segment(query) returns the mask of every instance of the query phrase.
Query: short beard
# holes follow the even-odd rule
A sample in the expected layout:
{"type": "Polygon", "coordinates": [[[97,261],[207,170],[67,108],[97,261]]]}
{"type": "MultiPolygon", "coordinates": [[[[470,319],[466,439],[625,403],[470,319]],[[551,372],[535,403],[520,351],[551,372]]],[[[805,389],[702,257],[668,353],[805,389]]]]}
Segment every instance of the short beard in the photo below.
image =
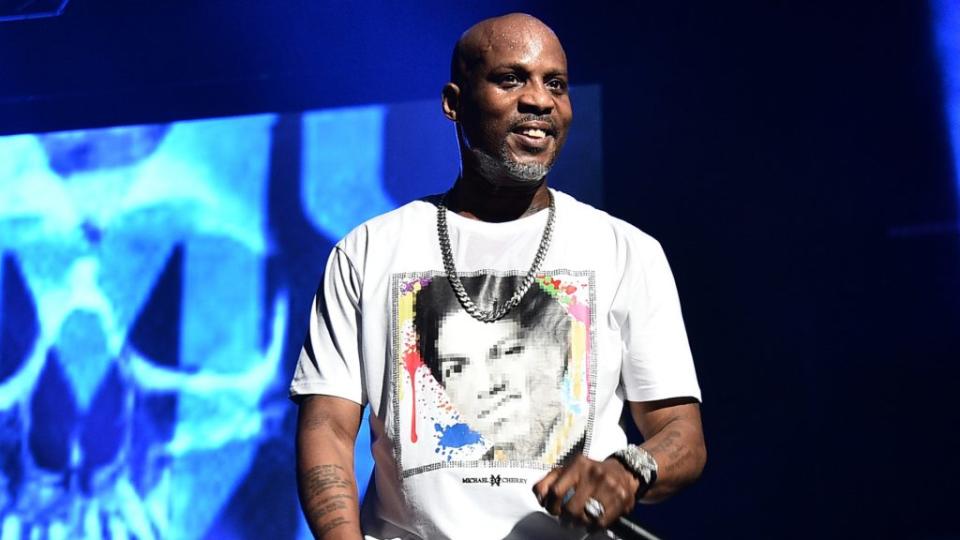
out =
{"type": "Polygon", "coordinates": [[[487,179],[509,178],[520,183],[529,184],[541,181],[548,173],[552,167],[553,160],[546,164],[538,163],[522,163],[511,159],[507,145],[505,143],[501,146],[499,159],[479,149],[470,149],[476,158],[482,175],[487,179]]]}

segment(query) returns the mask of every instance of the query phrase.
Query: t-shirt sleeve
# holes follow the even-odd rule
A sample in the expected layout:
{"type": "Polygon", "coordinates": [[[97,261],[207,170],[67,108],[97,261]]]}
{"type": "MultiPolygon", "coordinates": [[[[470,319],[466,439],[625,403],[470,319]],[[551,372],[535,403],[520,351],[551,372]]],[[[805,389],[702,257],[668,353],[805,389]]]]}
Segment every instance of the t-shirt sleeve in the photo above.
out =
{"type": "Polygon", "coordinates": [[[624,343],[623,359],[621,374],[625,395],[628,400],[640,402],[679,397],[692,397],[701,401],[701,395],[683,320],[675,281],[662,248],[656,240],[640,233],[640,237],[631,238],[628,242],[629,255],[624,284],[627,317],[621,330],[624,343]]]}
{"type": "Polygon", "coordinates": [[[301,351],[289,391],[291,399],[297,401],[305,395],[319,394],[345,398],[363,405],[367,399],[363,390],[359,338],[361,317],[360,300],[360,276],[346,254],[339,246],[334,248],[328,260],[323,279],[312,304],[307,335],[301,351]]]}

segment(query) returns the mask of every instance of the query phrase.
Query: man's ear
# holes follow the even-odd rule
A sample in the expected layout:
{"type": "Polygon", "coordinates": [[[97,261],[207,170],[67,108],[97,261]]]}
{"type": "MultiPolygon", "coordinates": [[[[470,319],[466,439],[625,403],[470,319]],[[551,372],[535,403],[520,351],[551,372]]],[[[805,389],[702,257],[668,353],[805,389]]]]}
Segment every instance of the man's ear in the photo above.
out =
{"type": "Polygon", "coordinates": [[[456,122],[459,120],[458,113],[460,106],[460,102],[461,92],[459,86],[452,82],[448,82],[442,89],[442,107],[444,115],[451,121],[456,122]]]}

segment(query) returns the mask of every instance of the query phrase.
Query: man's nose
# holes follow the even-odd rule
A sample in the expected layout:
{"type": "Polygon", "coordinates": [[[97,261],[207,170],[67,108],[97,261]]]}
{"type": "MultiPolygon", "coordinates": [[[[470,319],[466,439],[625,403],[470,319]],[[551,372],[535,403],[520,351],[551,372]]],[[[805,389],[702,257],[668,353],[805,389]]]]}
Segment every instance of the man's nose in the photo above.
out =
{"type": "Polygon", "coordinates": [[[554,109],[554,99],[553,95],[542,82],[536,82],[532,81],[526,85],[518,103],[519,113],[549,114],[554,109]]]}

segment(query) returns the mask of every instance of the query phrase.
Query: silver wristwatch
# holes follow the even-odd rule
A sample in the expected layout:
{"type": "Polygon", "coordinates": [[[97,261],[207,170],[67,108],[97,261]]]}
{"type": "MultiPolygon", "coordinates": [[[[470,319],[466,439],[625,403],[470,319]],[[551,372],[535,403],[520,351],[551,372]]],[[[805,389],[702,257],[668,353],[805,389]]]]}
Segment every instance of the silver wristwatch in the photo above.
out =
{"type": "Polygon", "coordinates": [[[655,482],[657,478],[658,464],[651,454],[641,447],[636,445],[631,444],[626,447],[618,451],[613,454],[627,469],[640,479],[643,479],[643,484],[639,489],[637,495],[638,501],[655,482]]]}

